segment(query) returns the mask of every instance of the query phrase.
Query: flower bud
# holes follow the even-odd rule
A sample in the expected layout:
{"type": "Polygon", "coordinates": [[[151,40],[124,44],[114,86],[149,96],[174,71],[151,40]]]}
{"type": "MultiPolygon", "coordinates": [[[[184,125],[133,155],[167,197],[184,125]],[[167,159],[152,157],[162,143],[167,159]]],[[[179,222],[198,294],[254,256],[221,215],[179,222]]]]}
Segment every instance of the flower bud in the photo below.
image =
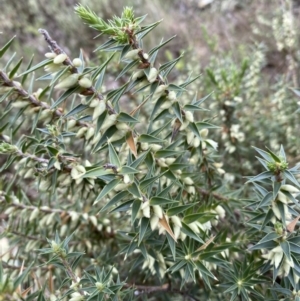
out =
{"type": "Polygon", "coordinates": [[[202,129],[200,132],[200,134],[202,138],[206,138],[208,134],[208,129],[202,129]]]}
{"type": "Polygon", "coordinates": [[[56,53],[50,52],[46,53],[45,52],[45,57],[51,59],[56,57],[57,56],[56,53]]]}
{"type": "Polygon", "coordinates": [[[145,142],[142,142],[141,145],[141,149],[145,151],[148,150],[149,146],[149,144],[145,142]]]}
{"type": "Polygon", "coordinates": [[[176,226],[181,228],[182,226],[182,224],[180,218],[178,216],[174,215],[175,216],[171,216],[170,218],[174,225],[176,225],[176,226]]]}
{"type": "Polygon", "coordinates": [[[286,191],[287,191],[291,193],[299,193],[299,189],[291,185],[287,184],[283,185],[282,185],[280,189],[286,191]]]}
{"type": "Polygon", "coordinates": [[[28,102],[24,100],[25,101],[16,101],[12,103],[12,107],[17,108],[23,108],[29,105],[29,102],[28,102]]]}
{"type": "Polygon", "coordinates": [[[192,131],[188,131],[187,136],[187,141],[188,145],[191,145],[193,141],[194,137],[194,133],[192,131]]]}
{"type": "Polygon", "coordinates": [[[176,100],[177,96],[176,97],[176,92],[174,91],[169,91],[169,93],[167,97],[171,102],[175,100],[176,100]]]}
{"type": "Polygon", "coordinates": [[[55,89],[67,89],[72,87],[77,84],[79,75],[78,73],[73,73],[75,74],[72,74],[61,81],[55,86],[55,89]]]}
{"type": "Polygon", "coordinates": [[[132,75],[132,78],[131,76],[132,81],[135,81],[137,79],[142,78],[145,74],[143,70],[137,70],[139,71],[135,71],[132,75]]]}
{"type": "Polygon", "coordinates": [[[93,116],[93,120],[96,120],[106,109],[106,105],[104,101],[102,101],[104,100],[100,101],[99,105],[96,106],[94,110],[93,116]]]}
{"type": "Polygon", "coordinates": [[[168,109],[172,106],[172,102],[170,101],[164,101],[160,108],[160,109],[165,110],[163,109],[168,109]]]}
{"type": "Polygon", "coordinates": [[[60,64],[64,62],[66,60],[67,56],[65,53],[62,53],[58,55],[53,59],[53,63],[56,64],[60,64]]]}
{"type": "Polygon", "coordinates": [[[157,151],[161,149],[163,147],[161,145],[155,144],[151,144],[150,146],[152,150],[156,152],[157,151]]]}
{"type": "Polygon", "coordinates": [[[149,54],[147,53],[143,53],[143,58],[146,60],[150,59],[149,58],[149,54]]]}
{"type": "Polygon", "coordinates": [[[153,205],[152,208],[155,215],[157,216],[161,219],[163,216],[163,211],[161,207],[162,206],[157,205],[153,205]]]}
{"type": "Polygon", "coordinates": [[[152,83],[156,80],[158,74],[158,70],[156,68],[152,67],[151,66],[148,76],[148,80],[151,84],[152,83]]]}
{"type": "Polygon", "coordinates": [[[116,123],[117,119],[117,115],[115,114],[111,114],[113,115],[107,115],[104,122],[101,127],[102,132],[103,131],[109,128],[116,123]]]}
{"type": "Polygon", "coordinates": [[[96,107],[100,104],[100,100],[98,98],[94,98],[94,100],[93,98],[89,105],[91,108],[95,108],[96,107]]]}
{"type": "Polygon", "coordinates": [[[92,81],[89,79],[85,77],[81,78],[78,82],[79,85],[84,88],[90,88],[92,85],[92,81]]]}
{"type": "Polygon", "coordinates": [[[193,185],[194,183],[194,181],[189,177],[185,177],[184,179],[183,177],[183,182],[187,185],[193,185]]]}
{"type": "Polygon", "coordinates": [[[95,131],[96,130],[92,127],[90,127],[87,131],[85,135],[86,140],[88,140],[94,135],[95,131]]]}
{"type": "Polygon", "coordinates": [[[199,147],[201,141],[200,140],[198,137],[195,137],[193,141],[193,145],[195,148],[199,147]]]}
{"type": "Polygon", "coordinates": [[[124,59],[138,59],[138,54],[141,49],[133,49],[135,50],[128,51],[124,57],[124,59]]]}
{"type": "Polygon", "coordinates": [[[82,65],[82,60],[79,58],[74,58],[72,62],[75,68],[76,67],[81,67],[82,65]]]}
{"type": "Polygon", "coordinates": [[[83,136],[86,132],[88,129],[87,127],[84,127],[80,128],[76,135],[77,139],[78,138],[84,137],[83,136]]]}
{"type": "Polygon", "coordinates": [[[159,222],[159,217],[157,215],[153,215],[150,220],[150,226],[153,232],[157,227],[159,222]]]}
{"type": "Polygon", "coordinates": [[[67,122],[67,126],[68,130],[73,129],[71,128],[75,127],[76,123],[77,123],[75,119],[69,119],[67,122]]]}
{"type": "Polygon", "coordinates": [[[190,111],[186,111],[185,114],[186,121],[187,120],[190,122],[194,122],[194,117],[192,112],[190,111]]]}
{"type": "Polygon", "coordinates": [[[149,218],[150,218],[150,209],[149,202],[144,202],[141,207],[142,213],[143,211],[143,216],[149,218]]]}
{"type": "Polygon", "coordinates": [[[59,161],[57,161],[54,163],[54,167],[58,170],[61,170],[61,166],[59,161]]]}

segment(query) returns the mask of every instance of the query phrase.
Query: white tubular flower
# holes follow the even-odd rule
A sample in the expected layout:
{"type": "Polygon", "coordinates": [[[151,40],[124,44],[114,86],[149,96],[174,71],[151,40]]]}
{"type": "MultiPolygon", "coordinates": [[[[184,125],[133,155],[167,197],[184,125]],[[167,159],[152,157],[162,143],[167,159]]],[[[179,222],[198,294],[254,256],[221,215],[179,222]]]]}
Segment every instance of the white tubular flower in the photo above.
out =
{"type": "Polygon", "coordinates": [[[111,114],[113,115],[107,115],[103,124],[101,127],[101,131],[104,131],[109,128],[117,122],[117,115],[115,114],[111,114]]]}
{"type": "Polygon", "coordinates": [[[125,54],[124,59],[136,59],[138,58],[138,54],[140,50],[141,52],[141,49],[136,49],[132,50],[126,53],[126,56],[125,54]]]}
{"type": "Polygon", "coordinates": [[[158,74],[158,70],[156,68],[152,67],[151,68],[148,75],[148,80],[151,84],[152,83],[156,80],[158,74]]]}
{"type": "Polygon", "coordinates": [[[161,206],[157,205],[154,205],[152,206],[154,214],[160,219],[163,217],[163,208],[162,210],[161,206]]]}
{"type": "Polygon", "coordinates": [[[194,122],[194,117],[192,112],[190,111],[186,111],[185,114],[186,121],[187,120],[190,122],[194,122]]]}
{"type": "Polygon", "coordinates": [[[56,64],[60,64],[64,62],[67,57],[68,56],[64,53],[60,53],[62,54],[58,54],[53,60],[53,63],[56,64]]]}
{"type": "Polygon", "coordinates": [[[74,73],[65,78],[55,86],[55,89],[67,89],[72,87],[77,84],[79,75],[80,74],[74,73]]]}
{"type": "Polygon", "coordinates": [[[180,228],[182,227],[182,225],[181,221],[179,217],[174,215],[175,216],[171,216],[170,218],[174,225],[180,228]]]}
{"type": "Polygon", "coordinates": [[[191,144],[193,141],[194,137],[194,133],[192,131],[188,131],[187,136],[187,141],[188,145],[192,145],[191,144]]]}
{"type": "Polygon", "coordinates": [[[195,233],[200,233],[200,230],[199,230],[197,222],[193,222],[187,225],[191,228],[190,229],[195,233]]]}
{"type": "Polygon", "coordinates": [[[277,218],[277,219],[281,220],[281,216],[280,211],[276,203],[276,202],[273,201],[272,204],[272,210],[274,214],[277,218]]]}
{"type": "Polygon", "coordinates": [[[208,129],[202,129],[200,132],[200,134],[202,138],[206,138],[208,134],[208,129]]]}
{"type": "Polygon", "coordinates": [[[193,147],[197,148],[198,147],[199,147],[201,140],[197,137],[195,137],[193,141],[193,147]]]}
{"type": "Polygon", "coordinates": [[[187,178],[183,178],[183,182],[187,185],[193,185],[194,183],[194,181],[189,177],[185,177],[187,178]]]}
{"type": "Polygon", "coordinates": [[[143,211],[143,216],[149,218],[150,218],[150,209],[149,202],[144,202],[141,207],[142,213],[143,211]]]}
{"type": "Polygon", "coordinates": [[[280,189],[284,191],[286,191],[292,193],[298,193],[300,192],[299,189],[291,185],[285,184],[287,185],[282,185],[280,189]]]}
{"type": "Polygon", "coordinates": [[[173,229],[174,234],[176,241],[179,237],[181,232],[181,227],[179,227],[175,225],[174,224],[173,229]]]}
{"type": "Polygon", "coordinates": [[[153,215],[150,220],[150,226],[152,231],[153,231],[158,227],[159,221],[159,217],[157,215],[153,215]]]}
{"type": "Polygon", "coordinates": [[[83,175],[84,175],[86,171],[84,167],[85,166],[80,165],[76,165],[78,166],[73,167],[71,171],[71,176],[74,180],[78,179],[83,175]]]}
{"type": "MultiPolygon", "coordinates": [[[[283,251],[281,247],[282,246],[278,246],[274,248],[267,254],[267,259],[271,261],[271,265],[272,263],[277,269],[281,262],[284,255],[283,251]]],[[[265,255],[264,257],[266,257],[265,255]]]]}
{"type": "Polygon", "coordinates": [[[84,298],[79,292],[75,292],[71,294],[71,299],[68,301],[80,301],[85,300],[82,298],[84,298]]]}
{"type": "Polygon", "coordinates": [[[218,146],[218,143],[210,139],[206,139],[206,142],[210,144],[211,146],[211,148],[212,146],[214,150],[217,150],[218,146]]]}
{"type": "Polygon", "coordinates": [[[279,191],[277,196],[277,200],[278,200],[283,203],[286,204],[287,204],[289,200],[288,199],[285,194],[284,194],[280,191],[279,191]]]}
{"type": "Polygon", "coordinates": [[[185,233],[181,232],[180,233],[179,239],[180,238],[183,242],[185,240],[187,235],[185,233]]]}
{"type": "Polygon", "coordinates": [[[221,219],[225,218],[226,213],[224,209],[221,205],[218,205],[215,209],[216,213],[218,214],[221,219]]]}
{"type": "Polygon", "coordinates": [[[92,81],[89,79],[85,77],[81,78],[78,82],[79,85],[84,88],[90,88],[92,85],[92,81]]]}
{"type": "Polygon", "coordinates": [[[102,101],[104,100],[100,101],[98,105],[95,107],[93,115],[93,120],[97,119],[106,109],[106,105],[104,101],[102,101]]]}
{"type": "Polygon", "coordinates": [[[196,190],[194,186],[188,186],[186,189],[186,191],[190,194],[195,195],[196,191],[196,190]]]}
{"type": "Polygon", "coordinates": [[[174,100],[176,100],[176,92],[174,91],[170,91],[167,97],[172,103],[174,100]]]}

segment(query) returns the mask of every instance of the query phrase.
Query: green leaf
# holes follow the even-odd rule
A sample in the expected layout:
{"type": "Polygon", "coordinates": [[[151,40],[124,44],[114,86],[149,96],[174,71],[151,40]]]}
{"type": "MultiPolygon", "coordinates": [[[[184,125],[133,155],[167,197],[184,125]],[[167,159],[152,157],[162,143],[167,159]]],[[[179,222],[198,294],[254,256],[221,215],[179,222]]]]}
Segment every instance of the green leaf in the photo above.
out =
{"type": "Polygon", "coordinates": [[[176,206],[171,208],[167,210],[167,215],[169,216],[178,215],[178,214],[183,212],[191,208],[197,204],[195,202],[194,204],[184,205],[176,206]]]}
{"type": "Polygon", "coordinates": [[[289,180],[299,188],[300,188],[300,184],[299,183],[294,176],[289,170],[285,170],[284,172],[283,170],[283,174],[285,178],[289,180]]]}
{"type": "Polygon", "coordinates": [[[94,205],[96,204],[107,195],[110,191],[114,189],[117,184],[122,180],[119,179],[114,179],[106,185],[97,197],[95,201],[94,200],[94,205]]]}
{"type": "Polygon", "coordinates": [[[220,127],[209,123],[207,122],[198,122],[196,123],[195,123],[199,131],[201,131],[203,129],[219,129],[220,127]]]}
{"type": "Polygon", "coordinates": [[[273,194],[273,192],[268,192],[261,201],[258,206],[258,208],[264,207],[270,205],[271,201],[274,199],[273,194]]]}
{"type": "Polygon", "coordinates": [[[122,77],[125,73],[137,65],[138,65],[139,61],[137,60],[135,60],[127,64],[124,68],[119,74],[115,80],[117,80],[122,77]]]}
{"type": "Polygon", "coordinates": [[[153,205],[160,205],[173,204],[179,202],[175,200],[174,200],[161,197],[155,196],[157,197],[152,197],[150,200],[150,204],[153,205]]]}
{"type": "Polygon", "coordinates": [[[121,167],[121,163],[119,158],[112,144],[110,142],[108,143],[109,157],[110,163],[118,167],[119,168],[121,167]]]}
{"type": "Polygon", "coordinates": [[[134,224],[134,220],[135,221],[140,208],[142,203],[141,200],[137,199],[135,200],[134,201],[132,206],[131,219],[131,223],[134,224]]]}
{"type": "Polygon", "coordinates": [[[153,48],[149,51],[149,55],[151,55],[155,52],[161,48],[165,45],[167,44],[177,36],[175,35],[173,36],[164,42],[161,43],[157,46],[153,48]]]}
{"type": "Polygon", "coordinates": [[[279,243],[281,244],[280,245],[284,253],[289,261],[292,261],[291,254],[290,246],[288,241],[283,241],[279,243]]]}
{"type": "Polygon", "coordinates": [[[271,241],[261,242],[263,243],[258,243],[255,245],[249,248],[250,251],[256,250],[267,249],[269,250],[275,248],[278,244],[272,240],[271,241]]]}
{"type": "Polygon", "coordinates": [[[258,148],[252,146],[266,161],[270,162],[274,161],[272,159],[272,156],[268,153],[258,148]]]}
{"type": "Polygon", "coordinates": [[[52,63],[52,59],[47,59],[43,61],[32,67],[19,75],[18,77],[20,77],[33,72],[34,71],[35,71],[43,67],[44,67],[49,64],[52,63]]]}
{"type": "Polygon", "coordinates": [[[25,279],[29,273],[34,262],[32,262],[25,270],[25,271],[14,280],[13,285],[13,289],[16,290],[19,285],[22,284],[22,283],[25,279]]]}
{"type": "Polygon", "coordinates": [[[17,72],[19,68],[20,67],[23,60],[23,59],[22,57],[11,71],[9,74],[9,78],[12,79],[13,79],[14,76],[17,72]]]}
{"type": "Polygon", "coordinates": [[[272,157],[275,162],[280,163],[281,163],[281,159],[274,153],[272,151],[266,147],[267,148],[269,153],[272,157]]]}
{"type": "Polygon", "coordinates": [[[158,138],[151,135],[146,134],[142,134],[138,139],[139,142],[144,143],[144,142],[147,143],[154,143],[154,144],[158,143],[162,143],[165,141],[162,139],[158,138]]]}
{"type": "Polygon", "coordinates": [[[124,212],[130,210],[131,210],[132,205],[133,201],[134,200],[129,200],[121,204],[112,210],[111,209],[110,213],[117,212],[124,212]]]}
{"type": "MultiPolygon", "coordinates": [[[[80,104],[74,108],[65,115],[63,116],[65,117],[69,117],[77,114],[87,109],[88,108],[90,107],[87,105],[80,104]]],[[[65,94],[67,91],[64,93],[65,94]]]]}
{"type": "Polygon", "coordinates": [[[0,58],[2,57],[9,48],[14,40],[16,36],[13,36],[0,50],[0,58]]]}
{"type": "Polygon", "coordinates": [[[102,212],[106,211],[106,210],[114,205],[124,199],[129,195],[127,191],[122,191],[118,193],[99,211],[102,212]]]}
{"type": "Polygon", "coordinates": [[[162,158],[178,156],[182,154],[184,152],[179,151],[171,150],[164,149],[166,150],[160,150],[155,153],[155,157],[158,158],[162,158]]]}
{"type": "MultiPolygon", "coordinates": [[[[65,91],[55,102],[56,103],[52,104],[51,109],[53,109],[55,108],[66,99],[71,95],[78,91],[80,88],[79,86],[75,86],[75,87],[70,88],[65,91]]],[[[71,111],[69,112],[64,116],[68,117],[66,116],[72,116],[70,115],[72,111],[71,111]]],[[[82,103],[81,106],[83,106],[82,103]]]]}
{"type": "MultiPolygon", "coordinates": [[[[91,77],[92,83],[96,79],[98,75],[100,76],[101,74],[106,68],[108,64],[112,59],[114,57],[115,53],[113,53],[100,67],[96,68],[96,69],[93,73],[91,77]]],[[[115,44],[115,41],[114,42],[115,44]]]]}
{"type": "Polygon", "coordinates": [[[139,189],[136,183],[135,182],[131,184],[127,187],[127,189],[132,195],[137,197],[140,198],[141,196],[139,189]]]}
{"type": "Polygon", "coordinates": [[[261,243],[269,241],[273,241],[280,237],[280,235],[276,234],[278,233],[272,232],[270,233],[269,233],[263,238],[258,242],[261,243]]]}
{"type": "Polygon", "coordinates": [[[166,234],[168,242],[173,258],[174,262],[176,259],[176,243],[173,237],[172,238],[170,234],[166,232],[166,234]]]}
{"type": "Polygon", "coordinates": [[[182,124],[183,122],[182,116],[181,112],[181,109],[179,103],[176,101],[175,101],[172,106],[173,109],[176,116],[180,121],[182,124]]]}
{"type": "Polygon", "coordinates": [[[131,123],[138,123],[141,122],[137,119],[133,117],[126,113],[122,112],[117,116],[117,120],[118,122],[131,123]]]}
{"type": "Polygon", "coordinates": [[[163,173],[153,177],[146,179],[141,181],[139,187],[140,185],[141,190],[143,190],[149,186],[153,183],[158,179],[164,175],[165,173],[164,171],[163,173]]]}
{"type": "Polygon", "coordinates": [[[125,175],[128,174],[135,174],[140,172],[140,171],[129,166],[123,166],[119,172],[119,174],[125,175]]]}
{"type": "Polygon", "coordinates": [[[145,26],[144,26],[134,34],[138,35],[138,39],[140,40],[142,39],[158,25],[162,20],[158,21],[152,24],[145,26]]]}
{"type": "Polygon", "coordinates": [[[182,221],[182,226],[181,231],[187,235],[188,236],[195,240],[200,242],[200,243],[204,244],[204,242],[200,237],[199,238],[197,234],[192,231],[190,227],[183,222],[182,221]]]}
{"type": "Polygon", "coordinates": [[[141,222],[139,232],[139,237],[138,244],[139,246],[142,241],[146,233],[148,228],[149,228],[149,225],[150,219],[149,219],[145,217],[144,216],[141,220],[141,222]]]}
{"type": "Polygon", "coordinates": [[[108,174],[112,174],[111,170],[104,169],[101,165],[101,167],[97,167],[89,170],[81,177],[84,178],[90,178],[97,177],[108,174]]]}
{"type": "Polygon", "coordinates": [[[274,175],[274,173],[270,171],[266,171],[262,173],[254,177],[253,177],[246,182],[246,183],[255,182],[255,181],[260,182],[260,181],[265,179],[270,178],[274,175]]]}
{"type": "Polygon", "coordinates": [[[195,221],[199,221],[200,223],[204,223],[210,220],[216,216],[217,215],[209,212],[203,212],[201,213],[197,213],[186,215],[183,220],[186,224],[189,224],[195,221]]]}

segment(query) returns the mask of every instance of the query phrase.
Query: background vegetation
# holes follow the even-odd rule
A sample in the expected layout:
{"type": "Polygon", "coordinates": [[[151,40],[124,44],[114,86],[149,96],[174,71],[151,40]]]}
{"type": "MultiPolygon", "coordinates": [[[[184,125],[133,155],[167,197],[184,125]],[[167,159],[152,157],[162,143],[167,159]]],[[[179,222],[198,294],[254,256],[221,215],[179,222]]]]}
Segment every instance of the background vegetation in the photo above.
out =
{"type": "MultiPolygon", "coordinates": [[[[280,300],[298,300],[299,248],[297,224],[299,187],[296,167],[299,160],[299,126],[298,103],[300,79],[299,25],[300,1],[285,0],[141,1],[80,1],[104,20],[120,16],[126,5],[133,6],[135,17],[148,14],[144,25],[163,19],[162,23],[143,38],[143,51],[149,52],[162,41],[176,35],[175,39],[159,49],[154,64],[156,68],[183,55],[174,68],[159,84],[172,84],[183,110],[192,102],[202,108],[191,110],[199,131],[201,146],[192,143],[188,132],[178,135],[178,144],[164,144],[158,140],[170,138],[174,131],[157,133],[161,137],[138,141],[137,155],[142,155],[147,148],[142,142],[187,151],[186,157],[177,156],[175,163],[182,164],[183,175],[174,173],[180,185],[174,190],[169,187],[171,177],[161,180],[155,190],[167,189],[165,198],[175,200],[179,194],[182,199],[178,205],[198,204],[193,208],[178,212],[179,221],[170,219],[171,233],[164,227],[144,226],[142,220],[150,216],[145,205],[138,208],[135,219],[125,214],[127,201],[111,214],[104,212],[110,199],[122,201],[113,197],[127,187],[119,187],[105,196],[98,193],[113,179],[102,175],[104,163],[129,164],[122,155],[123,148],[114,135],[111,144],[103,141],[90,128],[90,119],[98,120],[97,129],[104,133],[105,118],[91,105],[87,114],[71,111],[78,106],[89,106],[93,100],[82,101],[83,95],[74,94],[57,104],[63,94],[60,89],[47,90],[49,83],[43,68],[36,68],[34,76],[29,71],[23,83],[30,95],[48,97],[39,114],[35,108],[24,107],[4,89],[0,94],[1,179],[0,184],[2,269],[0,275],[0,300],[85,300],[79,288],[91,286],[98,292],[93,300],[177,300],[227,299],[238,300],[280,300]],[[172,237],[176,223],[188,225],[183,235],[187,235],[187,241],[175,233],[180,242],[175,246],[172,237]],[[181,84],[200,74],[200,78],[191,82],[183,93],[181,84]],[[71,112],[73,117],[67,122],[60,116],[71,112]],[[60,135],[62,129],[77,136],[65,134],[62,143],[60,135]],[[47,173],[58,170],[56,179],[47,173]],[[41,253],[54,254],[51,260],[41,253]],[[185,171],[187,162],[195,166],[185,171]],[[193,229],[193,221],[202,224],[193,229]],[[145,237],[135,242],[136,235],[145,237]],[[257,151],[263,160],[256,160],[257,151]],[[246,179],[255,184],[245,185],[246,179]],[[104,151],[94,155],[95,149],[104,151]],[[93,204],[103,198],[104,203],[93,204]],[[261,177],[248,178],[262,173],[261,177]],[[206,98],[203,103],[195,101],[206,98]]],[[[98,81],[101,65],[111,58],[111,51],[93,51],[108,40],[107,34],[93,39],[99,33],[86,26],[74,13],[75,1],[0,1],[2,12],[0,18],[1,48],[14,36],[18,36],[1,58],[0,69],[19,82],[18,75],[25,71],[34,53],[32,67],[42,61],[49,48],[38,28],[44,28],[71,59],[79,57],[91,68],[87,71],[105,99],[116,99],[113,92],[119,93],[117,112],[133,112],[149,93],[155,95],[156,87],[151,86],[150,92],[120,89],[132,78],[132,71],[121,73],[130,60],[123,62],[115,55],[106,67],[103,83],[98,81]],[[18,59],[23,56],[23,63],[18,67],[18,59]]],[[[149,128],[158,129],[178,113],[175,108],[157,118],[158,124],[150,126],[148,122],[153,116],[153,102],[139,108],[141,124],[134,129],[139,133],[152,133],[149,128]]],[[[143,157],[144,163],[152,172],[138,182],[165,172],[175,162],[167,161],[153,149],[153,158],[143,157]]],[[[167,201],[162,207],[166,215],[175,206],[167,201]]],[[[132,120],[126,115],[121,121],[132,127],[132,120]]],[[[158,214],[152,201],[151,217],[158,214]]],[[[126,135],[127,148],[134,152],[126,135]]],[[[168,85],[167,96],[173,90],[168,85]]],[[[5,87],[3,76],[0,84],[5,87]]]]}

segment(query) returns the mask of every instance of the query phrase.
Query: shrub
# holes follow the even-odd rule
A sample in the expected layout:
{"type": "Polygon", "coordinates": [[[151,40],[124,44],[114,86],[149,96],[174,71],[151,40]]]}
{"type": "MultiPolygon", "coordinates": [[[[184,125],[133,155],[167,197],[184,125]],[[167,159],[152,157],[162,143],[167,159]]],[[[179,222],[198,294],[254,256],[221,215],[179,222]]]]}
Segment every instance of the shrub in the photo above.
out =
{"type": "MultiPolygon", "coordinates": [[[[13,54],[0,71],[1,136],[0,151],[2,155],[0,202],[3,213],[2,258],[0,269],[0,300],[171,300],[222,300],[226,298],[233,300],[299,300],[300,252],[297,225],[299,215],[297,198],[300,186],[296,178],[298,166],[290,168],[282,146],[277,154],[269,150],[255,149],[261,157],[257,159],[264,172],[247,178],[253,184],[254,192],[243,199],[241,189],[230,191],[223,177],[222,161],[217,152],[218,143],[211,138],[212,132],[218,129],[209,113],[203,106],[209,97],[198,98],[191,88],[199,78],[189,76],[182,82],[169,82],[169,75],[182,56],[160,64],[156,60],[158,51],[174,38],[164,40],[147,52],[143,47],[143,40],[160,22],[142,26],[145,16],[136,17],[132,8],[125,7],[121,16],[105,21],[85,6],[77,5],[74,12],[90,27],[108,36],[108,40],[95,50],[110,54],[100,55],[101,64],[87,64],[81,51],[77,58],[71,59],[45,29],[39,29],[50,49],[44,61],[34,65],[32,59],[24,70],[21,59],[16,62],[13,54]],[[117,72],[112,85],[107,70],[117,72]],[[36,80],[35,73],[43,68],[47,72],[36,80]]],[[[237,101],[247,65],[246,61],[240,68],[230,68],[231,74],[208,69],[211,82],[217,86],[216,97],[219,105],[224,105],[223,101],[237,101]],[[232,88],[232,94],[223,97],[227,83],[232,88]]],[[[14,39],[10,39],[0,50],[0,57],[7,55],[14,39]]],[[[228,108],[228,125],[235,113],[228,108]]]]}

